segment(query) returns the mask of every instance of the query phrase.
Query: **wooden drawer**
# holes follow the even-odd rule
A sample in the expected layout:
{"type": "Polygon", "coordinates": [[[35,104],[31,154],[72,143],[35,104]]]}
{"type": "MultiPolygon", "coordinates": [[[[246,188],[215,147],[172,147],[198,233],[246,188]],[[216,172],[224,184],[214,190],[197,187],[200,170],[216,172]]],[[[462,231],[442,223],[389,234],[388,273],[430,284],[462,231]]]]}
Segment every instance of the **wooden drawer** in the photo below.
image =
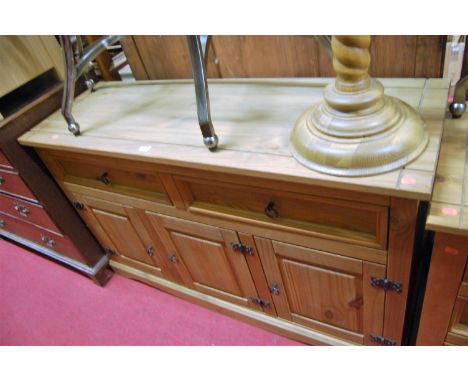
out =
{"type": "Polygon", "coordinates": [[[256,187],[181,176],[175,176],[176,183],[187,207],[190,212],[194,213],[239,220],[246,223],[257,224],[301,234],[311,235],[376,248],[386,248],[387,242],[387,228],[388,210],[387,206],[382,206],[332,198],[256,187]]]}
{"type": "Polygon", "coordinates": [[[53,155],[45,154],[44,160],[59,181],[73,183],[127,195],[141,198],[166,204],[172,204],[167,194],[159,174],[151,164],[142,164],[117,158],[108,158],[85,156],[68,152],[66,156],[51,154],[53,155]]]}
{"type": "Polygon", "coordinates": [[[0,168],[13,169],[13,167],[4,154],[0,149],[0,168]]]}
{"type": "Polygon", "coordinates": [[[0,191],[4,191],[9,193],[32,200],[36,201],[35,196],[31,192],[28,187],[23,181],[17,173],[12,171],[0,170],[0,191]]]}
{"type": "Polygon", "coordinates": [[[79,253],[71,241],[67,238],[36,226],[25,222],[14,217],[0,212],[0,229],[3,229],[23,238],[31,241],[43,247],[79,261],[82,259],[79,253]]]}
{"type": "Polygon", "coordinates": [[[30,203],[20,199],[0,194],[0,211],[44,228],[59,233],[60,231],[50,218],[41,205],[30,203]]]}

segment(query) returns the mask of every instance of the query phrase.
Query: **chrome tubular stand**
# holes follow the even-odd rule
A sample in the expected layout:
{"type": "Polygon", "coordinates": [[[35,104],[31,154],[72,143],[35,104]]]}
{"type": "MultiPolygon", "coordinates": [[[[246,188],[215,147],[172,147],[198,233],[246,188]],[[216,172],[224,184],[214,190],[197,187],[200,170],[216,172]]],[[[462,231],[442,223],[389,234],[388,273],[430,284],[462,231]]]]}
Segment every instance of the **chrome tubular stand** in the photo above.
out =
{"type": "Polygon", "coordinates": [[[465,75],[457,84],[455,89],[454,98],[453,102],[450,104],[449,109],[451,113],[453,118],[459,118],[462,116],[466,109],[465,99],[468,88],[468,75],[465,75]]]}
{"type": "MultiPolygon", "coordinates": [[[[68,130],[76,136],[80,135],[80,129],[79,125],[75,120],[72,114],[72,108],[75,90],[75,84],[79,77],[84,74],[89,70],[90,64],[102,51],[119,41],[122,36],[118,35],[114,35],[106,36],[96,41],[83,51],[81,41],[77,35],[78,52],[80,57],[75,62],[71,36],[63,35],[60,38],[64,58],[65,72],[64,89],[61,110],[62,114],[66,121],[68,126],[68,130]]],[[[94,82],[86,77],[86,83],[88,87],[92,89],[94,82]]]]}
{"type": "Polygon", "coordinates": [[[191,58],[192,66],[192,71],[194,80],[198,119],[205,146],[207,146],[210,151],[216,151],[218,143],[218,138],[216,134],[211,120],[209,94],[207,80],[203,60],[203,51],[200,39],[200,36],[187,36],[187,41],[191,58]]]}

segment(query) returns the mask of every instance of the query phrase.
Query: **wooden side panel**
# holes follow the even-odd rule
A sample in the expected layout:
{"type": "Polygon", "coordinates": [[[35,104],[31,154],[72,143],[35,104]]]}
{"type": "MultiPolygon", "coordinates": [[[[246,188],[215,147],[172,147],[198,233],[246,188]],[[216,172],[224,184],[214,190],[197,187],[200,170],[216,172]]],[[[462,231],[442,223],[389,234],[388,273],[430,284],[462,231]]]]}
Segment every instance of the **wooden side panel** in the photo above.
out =
{"type": "Polygon", "coordinates": [[[375,77],[414,77],[417,36],[373,36],[371,47],[371,63],[369,73],[375,77]]]}
{"type": "Polygon", "coordinates": [[[424,300],[423,305],[417,340],[417,345],[442,345],[448,332],[453,309],[463,276],[464,267],[468,256],[468,239],[458,236],[442,233],[437,233],[434,244],[424,300]]]}
{"type": "Polygon", "coordinates": [[[132,46],[128,51],[128,46],[123,45],[128,61],[132,69],[137,66],[138,76],[142,75],[141,68],[141,63],[143,63],[148,79],[169,79],[192,78],[191,62],[185,36],[145,36],[140,35],[132,37],[138,53],[138,56],[132,46]]]}
{"type": "Polygon", "coordinates": [[[139,52],[133,36],[127,36],[121,40],[122,47],[131,69],[134,76],[136,80],[148,80],[149,77],[142,59],[139,52]]]}
{"type": "Polygon", "coordinates": [[[396,341],[397,346],[401,344],[409,285],[410,274],[414,245],[415,231],[418,208],[418,201],[396,198],[392,198],[391,203],[389,231],[389,249],[387,271],[387,278],[402,283],[402,290],[399,294],[390,292],[386,294],[385,305],[384,332],[384,337],[396,341]]]}
{"type": "MultiPolygon", "coordinates": [[[[223,36],[213,35],[207,46],[207,76],[213,78],[276,77],[332,77],[336,75],[332,67],[332,61],[322,46],[311,37],[304,36],[223,36]]],[[[444,36],[373,36],[371,51],[372,58],[370,73],[377,77],[441,77],[444,36]]],[[[191,78],[190,60],[184,36],[132,36],[123,40],[123,47],[136,79],[191,78]]]]}
{"type": "MultiPolygon", "coordinates": [[[[0,50],[2,53],[0,56],[0,66],[2,70],[0,73],[0,97],[10,92],[50,69],[54,68],[55,63],[60,59],[52,59],[49,54],[50,52],[43,45],[42,40],[48,38],[45,36],[0,36],[0,50]]],[[[60,65],[58,73],[63,73],[62,65],[60,65]]],[[[55,39],[51,36],[48,36],[49,39],[55,39]]],[[[48,43],[54,43],[52,40],[48,43]]],[[[56,40],[54,44],[58,45],[56,40]]],[[[56,50],[55,54],[59,53],[56,50]]]]}
{"type": "Polygon", "coordinates": [[[431,78],[437,78],[441,77],[444,54],[445,36],[433,36],[421,35],[417,37],[417,43],[415,68],[414,77],[431,78]]]}
{"type": "Polygon", "coordinates": [[[318,50],[317,42],[313,38],[302,36],[213,36],[213,45],[216,51],[216,55],[221,76],[225,78],[239,77],[319,77],[318,50]]]}

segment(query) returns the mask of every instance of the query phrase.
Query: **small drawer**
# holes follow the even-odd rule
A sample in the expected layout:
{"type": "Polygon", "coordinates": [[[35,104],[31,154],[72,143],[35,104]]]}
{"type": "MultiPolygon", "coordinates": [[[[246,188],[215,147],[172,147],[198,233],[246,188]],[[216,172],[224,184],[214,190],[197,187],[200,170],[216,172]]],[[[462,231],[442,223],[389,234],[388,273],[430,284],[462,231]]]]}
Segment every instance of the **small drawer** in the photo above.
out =
{"type": "Polygon", "coordinates": [[[82,261],[82,257],[71,241],[66,237],[56,234],[33,225],[29,224],[14,217],[0,212],[0,230],[4,230],[22,238],[33,242],[44,248],[57,252],[61,254],[79,261],[82,261]]]}
{"type": "Polygon", "coordinates": [[[184,200],[190,212],[222,218],[236,219],[245,223],[255,224],[302,234],[307,234],[330,239],[377,248],[386,248],[387,242],[387,228],[388,208],[383,206],[284,191],[262,189],[258,187],[226,183],[204,179],[175,176],[176,183],[184,200]]]}
{"type": "Polygon", "coordinates": [[[45,211],[42,206],[24,201],[20,199],[0,194],[0,211],[28,222],[56,232],[61,232],[59,230],[45,211]]]}
{"type": "Polygon", "coordinates": [[[13,167],[4,154],[0,149],[0,168],[11,169],[13,169],[13,167]]]}
{"type": "Polygon", "coordinates": [[[17,173],[12,171],[0,170],[0,191],[8,192],[9,193],[21,197],[36,201],[37,200],[31,192],[28,187],[23,181],[17,173]]]}
{"type": "Polygon", "coordinates": [[[130,161],[118,159],[81,156],[77,154],[70,154],[70,156],[54,158],[58,163],[63,181],[100,189],[159,202],[165,204],[172,204],[168,196],[158,173],[151,164],[143,165],[130,161]]]}

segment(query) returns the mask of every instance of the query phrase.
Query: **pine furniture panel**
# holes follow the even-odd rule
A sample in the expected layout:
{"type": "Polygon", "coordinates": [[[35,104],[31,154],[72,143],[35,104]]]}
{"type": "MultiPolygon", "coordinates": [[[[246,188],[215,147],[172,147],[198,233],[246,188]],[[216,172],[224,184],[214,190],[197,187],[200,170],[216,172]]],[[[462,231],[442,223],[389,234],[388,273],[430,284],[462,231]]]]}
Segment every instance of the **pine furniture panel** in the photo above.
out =
{"type": "Polygon", "coordinates": [[[426,229],[434,231],[435,237],[418,333],[417,344],[422,345],[468,345],[467,314],[466,301],[468,297],[467,289],[468,243],[468,208],[466,195],[468,195],[468,179],[467,175],[468,163],[468,118],[466,114],[460,119],[448,119],[444,131],[430,211],[426,224],[426,229]]]}
{"type": "Polygon", "coordinates": [[[125,250],[128,254],[111,260],[111,267],[120,273],[200,304],[312,344],[353,345],[401,344],[408,291],[419,201],[430,199],[439,148],[448,84],[438,80],[386,80],[386,92],[402,98],[418,110],[427,123],[432,139],[427,153],[404,169],[374,177],[336,178],[305,169],[293,160],[288,149],[289,131],[303,109],[319,98],[328,80],[271,79],[267,80],[217,80],[210,84],[213,121],[222,141],[218,151],[211,153],[203,147],[196,118],[193,89],[187,81],[98,85],[96,91],[78,98],[74,111],[82,123],[83,135],[71,138],[57,115],[52,115],[19,139],[21,143],[35,148],[71,201],[81,201],[85,207],[80,214],[105,247],[110,242],[125,248],[117,239],[125,230],[135,242],[143,237],[143,242],[125,250]],[[135,174],[157,173],[166,200],[142,193],[141,187],[130,187],[135,174]],[[108,164],[127,172],[119,181],[129,187],[108,187],[94,180],[108,164]],[[151,242],[159,256],[158,264],[149,264],[141,249],[151,242]],[[393,285],[386,291],[382,285],[393,285]]]}

